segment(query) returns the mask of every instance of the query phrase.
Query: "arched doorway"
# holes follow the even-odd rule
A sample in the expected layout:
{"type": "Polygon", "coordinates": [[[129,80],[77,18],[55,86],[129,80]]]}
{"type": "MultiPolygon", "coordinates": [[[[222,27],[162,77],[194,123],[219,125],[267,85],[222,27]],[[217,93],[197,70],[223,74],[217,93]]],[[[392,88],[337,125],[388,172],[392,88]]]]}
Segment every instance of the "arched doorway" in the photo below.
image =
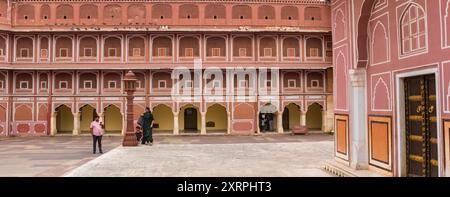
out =
{"type": "Polygon", "coordinates": [[[269,103],[261,107],[259,115],[259,123],[260,131],[263,132],[276,132],[277,130],[277,117],[278,111],[276,106],[272,104],[269,103]]]}
{"type": "Polygon", "coordinates": [[[300,126],[300,121],[301,117],[300,108],[299,106],[293,103],[291,103],[284,108],[283,117],[283,127],[284,131],[289,131],[293,129],[294,127],[299,126],[300,126]]]}
{"type": "Polygon", "coordinates": [[[65,105],[62,105],[58,107],[55,110],[57,114],[56,119],[56,129],[58,134],[72,134],[73,132],[73,125],[74,117],[72,112],[70,108],[65,105]]]}
{"type": "Polygon", "coordinates": [[[166,105],[162,104],[153,108],[153,110],[152,115],[153,113],[154,121],[153,132],[162,133],[172,133],[173,131],[174,120],[173,115],[172,109],[166,105]]]}
{"type": "Polygon", "coordinates": [[[110,134],[112,133],[117,134],[121,134],[122,132],[122,121],[123,123],[122,115],[119,108],[114,105],[109,105],[104,111],[104,117],[105,133],[109,133],[110,134]]]}
{"type": "Polygon", "coordinates": [[[188,133],[197,133],[199,132],[199,128],[201,128],[201,118],[200,112],[195,106],[191,105],[188,105],[181,108],[180,113],[181,119],[180,117],[179,122],[180,128],[183,128],[183,132],[188,133]]]}
{"type": "Polygon", "coordinates": [[[307,127],[311,130],[321,130],[322,128],[322,113],[323,109],[322,106],[317,103],[314,103],[308,107],[308,110],[306,114],[306,121],[307,127]]]}
{"type": "Polygon", "coordinates": [[[206,115],[206,131],[210,133],[225,133],[227,132],[228,124],[228,118],[227,111],[225,107],[219,104],[214,104],[208,108],[206,115]]]}
{"type": "Polygon", "coordinates": [[[80,127],[81,133],[90,133],[90,124],[94,119],[94,118],[98,116],[96,109],[89,105],[86,105],[80,108],[80,127]]]}

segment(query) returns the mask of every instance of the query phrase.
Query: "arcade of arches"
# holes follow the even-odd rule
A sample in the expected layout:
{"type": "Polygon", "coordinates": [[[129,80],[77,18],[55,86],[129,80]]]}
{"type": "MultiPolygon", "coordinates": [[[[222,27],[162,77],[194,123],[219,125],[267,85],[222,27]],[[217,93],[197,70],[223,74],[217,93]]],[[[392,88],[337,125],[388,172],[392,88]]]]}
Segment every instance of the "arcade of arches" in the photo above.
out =
{"type": "Polygon", "coordinates": [[[123,115],[118,107],[114,105],[110,105],[106,107],[102,113],[97,113],[97,110],[93,106],[89,105],[85,105],[78,110],[80,111],[73,113],[71,108],[66,105],[59,105],[52,114],[50,121],[51,123],[51,135],[62,134],[70,134],[74,135],[85,134],[91,134],[90,125],[95,117],[99,117],[100,122],[103,122],[105,127],[105,134],[120,134],[124,133],[123,120],[124,122],[123,115]]]}
{"type": "Polygon", "coordinates": [[[278,133],[288,132],[292,131],[295,127],[306,127],[312,131],[325,131],[327,122],[327,113],[321,105],[317,103],[313,103],[307,107],[307,111],[301,109],[299,105],[291,103],[284,107],[282,114],[276,110],[276,107],[271,104],[267,104],[263,107],[271,106],[275,111],[267,111],[261,110],[259,117],[259,127],[261,132],[280,132],[278,133]]]}

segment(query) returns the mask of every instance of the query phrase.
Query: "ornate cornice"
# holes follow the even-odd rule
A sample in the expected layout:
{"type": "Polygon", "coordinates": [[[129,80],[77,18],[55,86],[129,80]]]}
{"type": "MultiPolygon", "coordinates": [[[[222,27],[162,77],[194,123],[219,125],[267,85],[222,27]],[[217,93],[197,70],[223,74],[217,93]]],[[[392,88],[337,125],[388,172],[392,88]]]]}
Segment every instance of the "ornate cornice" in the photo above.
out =
{"type": "Polygon", "coordinates": [[[13,2],[24,3],[66,3],[70,2],[77,3],[106,3],[110,2],[121,3],[236,3],[240,4],[244,3],[253,4],[268,4],[266,3],[275,4],[303,4],[326,5],[330,5],[330,1],[326,0],[12,0],[13,2]]]}

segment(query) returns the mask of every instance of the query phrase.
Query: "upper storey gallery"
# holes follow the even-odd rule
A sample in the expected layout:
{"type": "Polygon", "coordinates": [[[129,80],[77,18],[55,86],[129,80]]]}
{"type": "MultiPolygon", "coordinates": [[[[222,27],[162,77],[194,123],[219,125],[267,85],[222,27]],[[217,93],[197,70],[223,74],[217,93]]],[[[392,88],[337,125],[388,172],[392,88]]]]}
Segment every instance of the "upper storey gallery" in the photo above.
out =
{"type": "Polygon", "coordinates": [[[174,29],[186,27],[191,27],[215,29],[238,28],[275,29],[285,27],[308,30],[329,31],[331,23],[330,9],[329,2],[324,0],[192,0],[110,0],[0,0],[0,25],[3,29],[14,28],[14,30],[25,30],[31,27],[44,30],[72,29],[78,27],[89,27],[95,30],[99,30],[123,28],[143,28],[174,29]]]}

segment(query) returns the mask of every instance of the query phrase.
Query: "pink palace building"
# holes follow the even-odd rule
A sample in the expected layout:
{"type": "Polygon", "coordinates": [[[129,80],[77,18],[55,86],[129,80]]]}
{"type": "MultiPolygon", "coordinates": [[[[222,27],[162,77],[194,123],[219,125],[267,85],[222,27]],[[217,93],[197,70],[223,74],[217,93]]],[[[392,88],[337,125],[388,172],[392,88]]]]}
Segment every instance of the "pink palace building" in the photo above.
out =
{"type": "Polygon", "coordinates": [[[339,167],[346,166],[358,172],[370,171],[387,176],[450,176],[450,152],[449,148],[450,112],[450,0],[331,0],[332,22],[335,106],[335,157],[339,167]]]}
{"type": "MultiPolygon", "coordinates": [[[[207,134],[216,133],[246,135],[265,131],[283,133],[300,126],[326,131],[333,131],[333,48],[331,30],[331,5],[329,1],[309,0],[108,0],[0,0],[0,135],[6,136],[77,135],[89,133],[89,124],[94,116],[99,115],[105,124],[107,134],[124,134],[125,94],[123,90],[123,77],[130,69],[139,77],[134,102],[135,120],[147,106],[151,108],[155,117],[155,132],[175,135],[188,133],[207,134]],[[211,101],[212,96],[203,92],[190,94],[182,99],[173,96],[174,89],[199,88],[213,85],[214,91],[223,93],[228,97],[211,101]],[[174,70],[183,67],[196,76],[188,80],[174,75],[174,70]],[[234,68],[255,68],[239,80],[233,72],[234,68]],[[271,117],[272,128],[262,127],[259,120],[262,115],[271,117]],[[202,74],[207,68],[219,68],[220,72],[213,77],[202,74]],[[261,88],[277,90],[275,94],[266,95],[260,92],[261,88]],[[233,98],[238,90],[244,91],[244,101],[233,98]],[[262,74],[269,76],[265,81],[258,80],[262,74]],[[278,71],[267,74],[267,67],[278,71]],[[196,63],[202,66],[194,70],[196,63]]],[[[338,39],[350,47],[352,43],[349,22],[341,18],[342,23],[347,27],[342,34],[337,33],[338,39]]],[[[345,87],[340,87],[339,112],[348,113],[348,105],[345,87]]],[[[390,88],[390,75],[382,74],[378,88],[390,88]]],[[[334,2],[335,7],[342,6],[342,17],[347,17],[350,12],[346,3],[334,2]]],[[[340,57],[344,55],[350,69],[350,48],[346,51],[337,51],[340,57]]],[[[421,54],[436,49],[426,46],[421,54]]],[[[376,107],[385,105],[377,100],[376,107]]],[[[383,108],[383,115],[391,112],[383,108]]],[[[391,102],[389,109],[395,108],[391,102]]],[[[392,55],[389,60],[397,59],[392,55]]],[[[420,61],[412,60],[416,65],[420,61]]]]}

